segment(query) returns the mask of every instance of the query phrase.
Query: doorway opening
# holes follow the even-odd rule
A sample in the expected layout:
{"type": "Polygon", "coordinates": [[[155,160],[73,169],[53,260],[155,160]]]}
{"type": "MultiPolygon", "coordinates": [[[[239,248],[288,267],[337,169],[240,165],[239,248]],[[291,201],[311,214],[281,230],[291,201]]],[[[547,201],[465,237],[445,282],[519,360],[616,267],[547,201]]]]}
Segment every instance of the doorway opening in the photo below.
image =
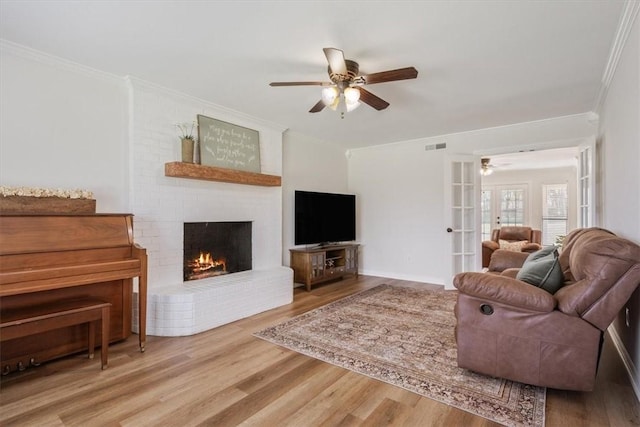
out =
{"type": "Polygon", "coordinates": [[[481,240],[490,240],[492,230],[507,225],[526,226],[543,231],[543,245],[556,244],[569,230],[578,227],[579,188],[578,171],[578,147],[569,147],[556,149],[522,152],[489,156],[492,173],[481,175],[481,196],[480,200],[481,218],[481,240]]]}

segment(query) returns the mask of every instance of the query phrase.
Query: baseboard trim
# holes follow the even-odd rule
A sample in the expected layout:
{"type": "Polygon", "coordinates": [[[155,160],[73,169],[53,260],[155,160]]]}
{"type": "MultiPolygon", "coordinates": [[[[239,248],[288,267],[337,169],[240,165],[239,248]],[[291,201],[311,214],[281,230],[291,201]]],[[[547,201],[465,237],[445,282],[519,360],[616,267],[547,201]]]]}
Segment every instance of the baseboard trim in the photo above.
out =
{"type": "MultiPolygon", "coordinates": [[[[365,269],[365,270],[360,271],[360,274],[368,276],[372,276],[390,279],[404,280],[409,281],[420,282],[430,284],[446,286],[440,278],[424,276],[403,274],[395,272],[390,272],[373,270],[369,270],[365,269]]],[[[452,285],[449,289],[455,289],[452,285]]]]}
{"type": "Polygon", "coordinates": [[[637,370],[632,361],[631,358],[623,344],[622,340],[613,326],[607,328],[610,335],[613,343],[620,356],[628,375],[637,400],[640,402],[640,381],[637,370]]]}

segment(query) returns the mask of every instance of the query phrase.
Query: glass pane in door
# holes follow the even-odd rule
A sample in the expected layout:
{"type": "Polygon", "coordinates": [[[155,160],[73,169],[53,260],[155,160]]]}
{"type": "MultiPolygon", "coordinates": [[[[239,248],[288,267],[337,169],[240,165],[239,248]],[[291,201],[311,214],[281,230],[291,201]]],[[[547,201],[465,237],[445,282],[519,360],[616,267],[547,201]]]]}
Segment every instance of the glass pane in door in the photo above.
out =
{"type": "Polygon", "coordinates": [[[504,189],[500,191],[499,207],[500,217],[500,224],[503,226],[523,226],[525,219],[525,211],[524,207],[525,199],[525,191],[522,189],[504,189]]]}
{"type": "Polygon", "coordinates": [[[493,225],[492,202],[493,190],[484,190],[484,188],[481,192],[481,240],[483,241],[490,240],[493,225]]]}
{"type": "Polygon", "coordinates": [[[542,245],[548,245],[557,244],[567,232],[568,210],[568,205],[567,184],[551,184],[547,185],[543,185],[542,230],[542,245]]]}
{"type": "Polygon", "coordinates": [[[594,188],[595,182],[594,176],[595,172],[595,141],[591,141],[579,147],[578,177],[579,197],[579,227],[590,227],[594,225],[595,221],[595,192],[594,188]]]}

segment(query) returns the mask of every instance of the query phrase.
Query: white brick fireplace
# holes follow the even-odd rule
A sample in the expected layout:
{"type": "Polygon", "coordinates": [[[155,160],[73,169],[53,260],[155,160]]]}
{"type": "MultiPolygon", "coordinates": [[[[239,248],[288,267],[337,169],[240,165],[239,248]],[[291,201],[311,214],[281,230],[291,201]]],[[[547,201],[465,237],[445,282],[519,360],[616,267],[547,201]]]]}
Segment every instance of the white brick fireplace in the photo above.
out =
{"type": "Polygon", "coordinates": [[[282,129],[272,124],[228,110],[207,102],[135,79],[129,78],[130,106],[130,155],[132,168],[130,172],[131,204],[134,214],[134,237],[136,242],[147,249],[149,260],[147,333],[151,335],[171,336],[190,335],[291,302],[293,293],[293,272],[281,264],[282,242],[282,187],[266,187],[165,177],[163,165],[180,159],[180,144],[175,124],[193,121],[200,114],[257,130],[260,134],[260,150],[262,173],[273,175],[282,175],[282,129]],[[253,270],[183,283],[183,222],[205,222],[210,221],[252,221],[253,270]]]}

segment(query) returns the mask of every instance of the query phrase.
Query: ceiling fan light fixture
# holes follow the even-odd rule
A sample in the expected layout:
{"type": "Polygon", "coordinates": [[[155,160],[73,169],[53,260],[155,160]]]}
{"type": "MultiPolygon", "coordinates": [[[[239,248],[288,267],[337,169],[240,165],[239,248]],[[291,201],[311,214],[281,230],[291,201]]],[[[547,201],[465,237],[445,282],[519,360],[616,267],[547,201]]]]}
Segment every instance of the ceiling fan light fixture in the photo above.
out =
{"type": "Polygon", "coordinates": [[[339,100],[339,94],[337,88],[334,86],[330,86],[322,89],[321,98],[323,102],[326,106],[331,106],[338,98],[339,100]]]}
{"type": "Polygon", "coordinates": [[[347,105],[351,103],[356,103],[359,101],[360,97],[360,91],[356,88],[352,87],[348,87],[344,89],[345,102],[347,105]]]}
{"type": "Polygon", "coordinates": [[[481,172],[480,170],[481,175],[486,176],[488,176],[492,174],[493,172],[493,170],[489,168],[481,168],[481,172]]]}
{"type": "Polygon", "coordinates": [[[332,103],[327,106],[331,109],[331,110],[336,111],[339,105],[340,101],[340,97],[338,95],[333,101],[332,103]]]}
{"type": "Polygon", "coordinates": [[[354,110],[360,106],[362,104],[358,101],[351,102],[345,99],[345,104],[347,112],[350,112],[354,110]]]}

